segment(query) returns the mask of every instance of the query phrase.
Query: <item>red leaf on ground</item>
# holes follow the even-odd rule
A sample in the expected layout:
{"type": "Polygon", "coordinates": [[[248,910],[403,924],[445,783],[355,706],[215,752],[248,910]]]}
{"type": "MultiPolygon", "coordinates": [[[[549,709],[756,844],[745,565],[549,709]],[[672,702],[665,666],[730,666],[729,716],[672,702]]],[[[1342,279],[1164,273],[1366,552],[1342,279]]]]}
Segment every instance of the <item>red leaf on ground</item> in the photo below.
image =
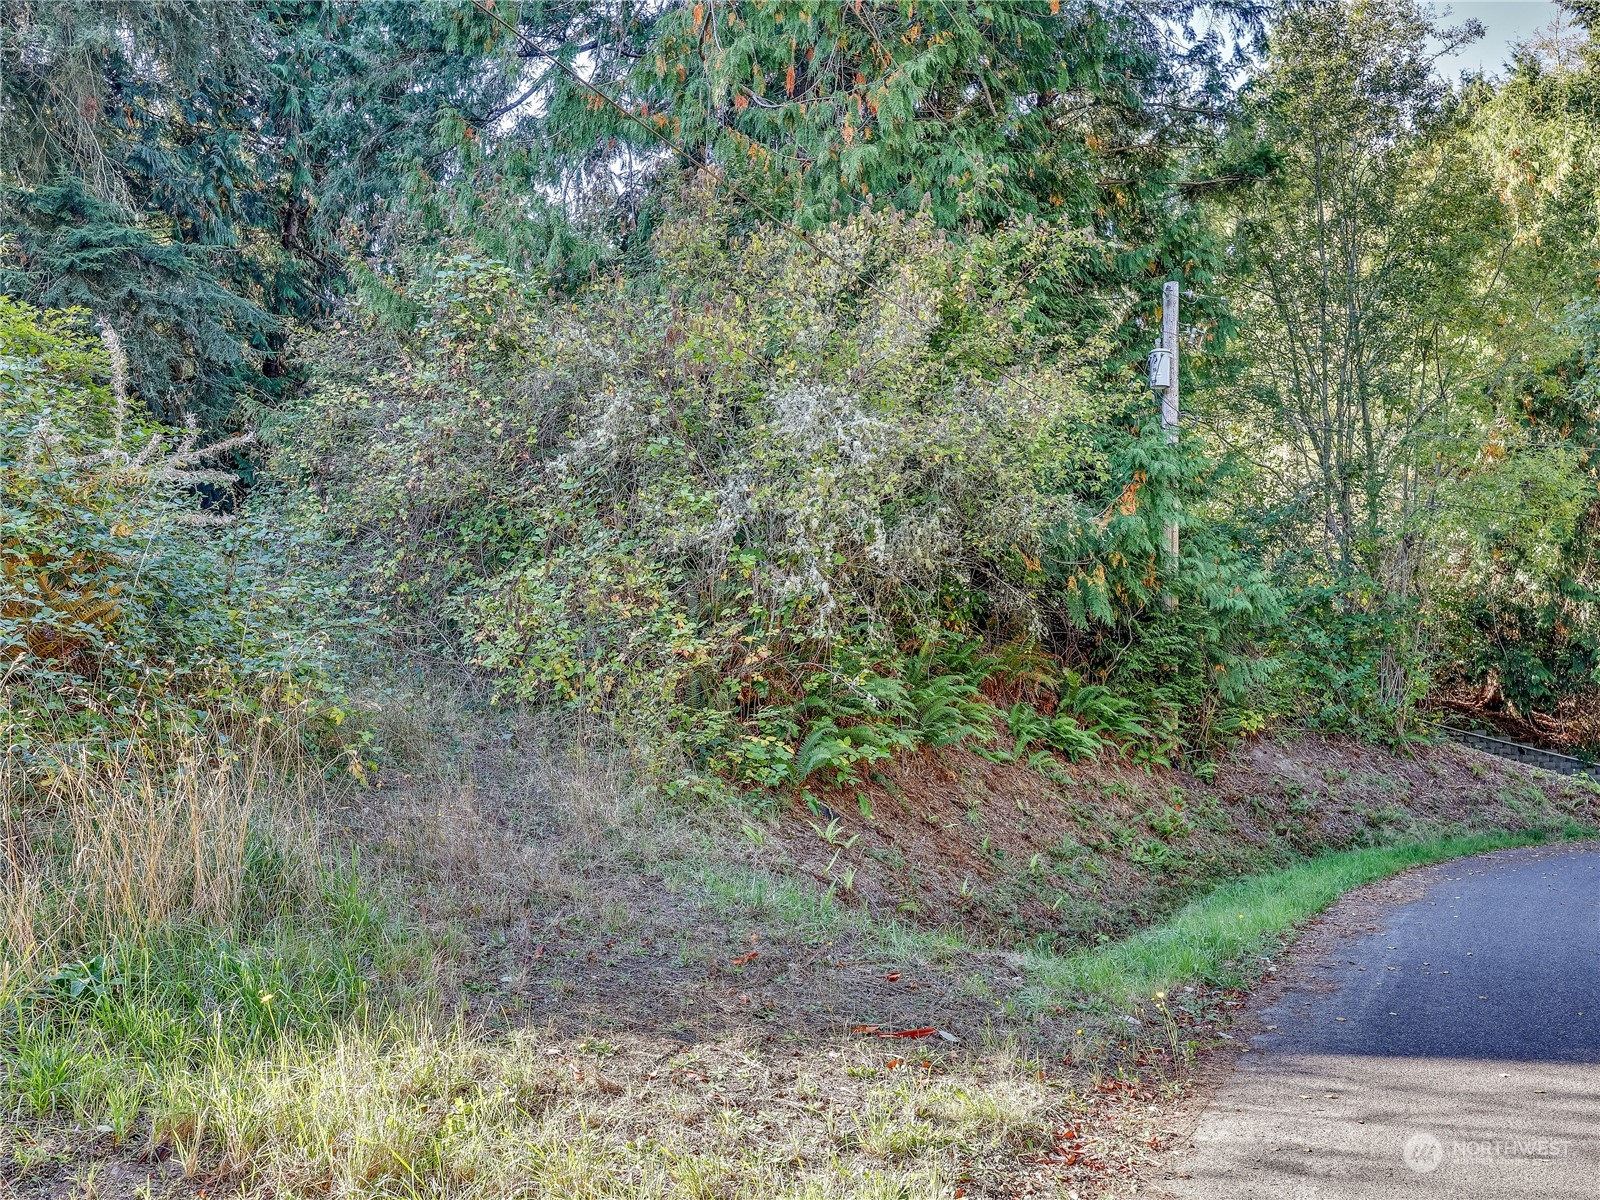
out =
{"type": "Polygon", "coordinates": [[[746,965],[759,957],[759,951],[752,951],[748,953],[731,959],[732,965],[739,966],[746,965]]]}
{"type": "Polygon", "coordinates": [[[900,1031],[880,1031],[877,1036],[896,1038],[918,1038],[932,1035],[937,1032],[935,1026],[917,1029],[900,1031]]]}
{"type": "Polygon", "coordinates": [[[856,1025],[851,1027],[852,1034],[864,1034],[877,1033],[881,1027],[877,1025],[856,1025]]]}
{"type": "Polygon", "coordinates": [[[897,982],[901,977],[901,973],[897,971],[888,974],[883,977],[886,982],[897,982]]]}

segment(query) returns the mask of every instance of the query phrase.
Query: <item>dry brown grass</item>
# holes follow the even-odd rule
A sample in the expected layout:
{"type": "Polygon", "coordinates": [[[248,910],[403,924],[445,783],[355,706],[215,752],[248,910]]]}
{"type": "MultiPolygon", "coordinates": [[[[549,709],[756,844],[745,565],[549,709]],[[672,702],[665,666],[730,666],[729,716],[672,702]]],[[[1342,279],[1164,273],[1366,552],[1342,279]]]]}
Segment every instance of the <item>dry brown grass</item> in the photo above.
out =
{"type": "Polygon", "coordinates": [[[110,946],[145,942],[159,929],[182,924],[226,928],[239,916],[253,838],[271,841],[283,872],[275,882],[314,891],[316,857],[309,792],[321,792],[321,773],[309,770],[282,731],[264,723],[244,742],[193,732],[173,741],[133,741],[111,755],[80,754],[25,790],[18,772],[0,768],[0,802],[4,805],[5,868],[0,880],[0,952],[8,978],[110,946]]]}
{"type": "MultiPolygon", "coordinates": [[[[389,754],[378,786],[330,791],[290,781],[269,749],[228,759],[213,745],[61,777],[10,832],[28,848],[0,914],[41,967],[115,938],[148,940],[170,925],[221,929],[249,923],[251,856],[264,841],[295,846],[315,892],[317,862],[360,862],[336,877],[348,893],[234,954],[264,971],[278,954],[334,966],[353,959],[370,987],[358,1005],[315,1016],[314,986],[340,1004],[351,998],[336,979],[237,984],[235,1014],[298,1002],[307,1020],[282,1037],[270,1021],[214,1038],[202,1021],[163,1061],[135,1062],[100,1017],[5,1045],[7,1094],[35,1120],[69,1112],[78,1125],[131,1129],[122,1144],[174,1163],[172,1183],[285,1198],[568,1196],[819,1200],[1127,1194],[1152,1160],[1175,1088],[1155,1042],[1116,1048],[1082,1014],[1027,1012],[1018,957],[872,921],[864,905],[799,872],[769,819],[701,801],[675,803],[639,781],[626,747],[572,718],[499,709],[458,679],[375,689],[362,718],[389,754]],[[318,921],[364,923],[380,907],[423,948],[399,965],[381,930],[345,943],[318,921]],[[928,1026],[953,1032],[958,1040],[875,1036],[928,1026]],[[94,1086],[55,1082],[63,1063],[94,1086]]],[[[209,943],[165,994],[169,1002],[226,985],[209,943]]],[[[17,1135],[14,1150],[40,1159],[37,1122],[17,1135]]],[[[31,1176],[42,1196],[67,1176],[40,1165],[31,1176]]],[[[133,1171],[135,1158],[102,1146],[111,1163],[133,1171]]],[[[138,1036],[167,1036],[155,1020],[138,1026],[138,1036]]]]}
{"type": "Polygon", "coordinates": [[[357,797],[344,811],[351,834],[373,854],[376,868],[403,891],[423,883],[436,900],[446,888],[453,909],[492,919],[507,919],[532,896],[542,903],[573,901],[605,906],[621,860],[642,854],[655,857],[684,845],[690,814],[672,805],[658,803],[637,777],[628,751],[602,727],[575,714],[495,709],[465,678],[430,678],[428,688],[390,687],[363,698],[363,713],[393,761],[382,773],[383,786],[357,797]]]}
{"type": "MultiPolygon", "coordinates": [[[[1,1051],[19,1107],[115,1128],[124,1145],[167,1160],[168,1188],[225,1186],[261,1196],[343,1196],[791,1197],[795,1200],[1000,1194],[1044,1145],[1063,1096],[1010,1046],[984,1042],[909,1044],[850,1035],[851,1012],[887,968],[863,959],[841,975],[833,964],[861,934],[842,924],[814,943],[762,889],[780,884],[757,871],[762,852],[716,809],[671,803],[637,783],[626,749],[565,717],[497,711],[463,685],[379,691],[364,718],[391,754],[381,786],[312,797],[283,793],[262,762],[197,746],[147,767],[134,759],[61,775],[14,832],[26,850],[5,915],[19,924],[55,913],[50,929],[18,930],[40,968],[114,938],[149,941],[166,924],[227,928],[248,908],[251,849],[274,822],[299,837],[316,821],[324,862],[359,856],[365,891],[431,934],[426,986],[387,988],[358,1018],[271,1040],[199,1031],[162,1060],[140,1060],[117,1041],[123,1028],[162,1038],[160,1019],[79,1017],[1,1051]],[[117,1088],[137,1098],[109,1112],[117,1088]],[[111,1082],[76,1087],[66,1073],[111,1082]],[[728,899],[753,881],[750,904],[728,899]]],[[[36,1123],[15,1137],[29,1189],[51,1194],[84,1174],[82,1138],[59,1134],[78,1161],[56,1173],[36,1123]]],[[[135,1194],[157,1170],[104,1146],[116,1194],[135,1194]]],[[[233,957],[302,952],[328,935],[304,926],[233,957]]],[[[218,985],[205,949],[167,998],[218,985]]],[[[944,1005],[930,980],[914,1002],[944,1005]]],[[[257,1007],[293,1002],[293,983],[275,997],[257,1007]]]]}

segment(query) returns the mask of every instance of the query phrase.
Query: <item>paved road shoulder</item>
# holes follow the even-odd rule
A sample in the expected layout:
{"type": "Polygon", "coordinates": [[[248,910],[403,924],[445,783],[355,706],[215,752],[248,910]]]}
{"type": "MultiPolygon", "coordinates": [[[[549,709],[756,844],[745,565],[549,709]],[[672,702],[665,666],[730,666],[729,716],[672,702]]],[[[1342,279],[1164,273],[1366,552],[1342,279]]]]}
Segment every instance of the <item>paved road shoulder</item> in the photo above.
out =
{"type": "Polygon", "coordinates": [[[1300,939],[1289,966],[1256,999],[1238,1034],[1249,1039],[1200,1112],[1189,1150],[1172,1160],[1164,1185],[1176,1198],[1271,1197],[1275,1200],[1359,1200],[1366,1197],[1600,1197],[1600,846],[1578,845],[1502,851],[1419,870],[1350,894],[1300,939]]]}

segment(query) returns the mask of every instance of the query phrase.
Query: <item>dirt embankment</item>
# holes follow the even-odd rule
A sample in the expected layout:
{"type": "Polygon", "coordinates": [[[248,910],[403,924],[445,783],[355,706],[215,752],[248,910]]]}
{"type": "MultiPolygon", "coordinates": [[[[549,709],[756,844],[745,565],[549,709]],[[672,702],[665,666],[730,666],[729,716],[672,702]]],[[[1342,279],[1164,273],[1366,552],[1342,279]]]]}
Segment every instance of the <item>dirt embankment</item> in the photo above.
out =
{"type": "Polygon", "coordinates": [[[1041,940],[1062,950],[1122,935],[1175,909],[1196,893],[1227,878],[1271,868],[1306,853],[1396,841],[1428,831],[1549,827],[1600,820],[1600,790],[1579,781],[1542,777],[1453,744],[1418,747],[1403,756],[1349,739],[1300,736],[1256,741],[1237,747],[1202,778],[1177,769],[1135,766],[1110,758],[1083,764],[999,764],[960,749],[921,751],[878,766],[862,786],[811,787],[814,805],[798,798],[780,820],[781,840],[795,865],[871,911],[928,926],[955,924],[993,945],[1041,940]]]}

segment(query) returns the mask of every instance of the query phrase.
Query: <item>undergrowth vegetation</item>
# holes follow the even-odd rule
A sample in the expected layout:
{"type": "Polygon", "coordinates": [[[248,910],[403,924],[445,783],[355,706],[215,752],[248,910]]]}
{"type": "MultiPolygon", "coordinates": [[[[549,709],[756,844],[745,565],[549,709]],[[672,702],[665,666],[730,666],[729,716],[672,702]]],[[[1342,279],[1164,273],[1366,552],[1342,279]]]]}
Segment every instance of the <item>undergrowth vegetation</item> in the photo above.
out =
{"type": "Polygon", "coordinates": [[[1443,81],[1435,47],[1461,41],[1408,0],[1207,7],[1214,37],[1180,38],[1194,7],[1124,2],[564,5],[506,2],[132,5],[12,0],[1,28],[0,170],[0,1182],[95,1197],[100,1159],[272,1197],[899,1197],[1098,1187],[1076,1129],[1118,1088],[1139,1099],[1121,1172],[1153,1143],[1145,1085],[1196,1051],[1172,1023],[1138,1034],[1115,1011],[1188,980],[1200,991],[1246,984],[1263,953],[1344,890],[1421,861],[1592,828],[1593,797],[1429,744],[1438,710],[1567,747],[1600,746],[1597,239],[1597,54],[1589,37],[1519,48],[1504,80],[1443,81]],[[1175,281],[1182,426],[1165,426],[1139,367],[1175,281]]]}
{"type": "Polygon", "coordinates": [[[227,731],[286,714],[307,728],[333,658],[337,587],[324,575],[294,567],[297,539],[260,510],[235,520],[232,457],[250,446],[252,435],[207,441],[192,420],[184,430],[160,425],[128,391],[127,362],[115,331],[78,309],[46,313],[0,297],[0,659],[5,701],[4,767],[28,779],[47,780],[85,755],[127,755],[146,740],[162,755],[168,739],[191,730],[227,731]]]}
{"type": "Polygon", "coordinates": [[[435,259],[382,291],[309,349],[319,385],[275,433],[278,466],[331,540],[351,548],[362,587],[398,622],[465,639],[512,696],[610,712],[655,752],[741,783],[792,787],[820,770],[843,778],[896,749],[971,741],[993,754],[1094,752],[1106,738],[1132,736],[1157,760],[1205,746],[1252,720],[1244,696],[1266,671],[1256,640],[1279,607],[1274,592],[1225,537],[1189,520],[1182,561],[1160,561],[1159,533],[1213,469],[1148,426],[1138,388],[1101,365],[1110,343],[1044,332],[1022,278],[1075,270],[1089,246],[1033,224],[953,244],[918,217],[866,216],[820,235],[825,257],[769,228],[741,234],[711,195],[691,192],[655,235],[656,268],[647,279],[607,278],[554,303],[537,283],[463,254],[435,259]]]}

